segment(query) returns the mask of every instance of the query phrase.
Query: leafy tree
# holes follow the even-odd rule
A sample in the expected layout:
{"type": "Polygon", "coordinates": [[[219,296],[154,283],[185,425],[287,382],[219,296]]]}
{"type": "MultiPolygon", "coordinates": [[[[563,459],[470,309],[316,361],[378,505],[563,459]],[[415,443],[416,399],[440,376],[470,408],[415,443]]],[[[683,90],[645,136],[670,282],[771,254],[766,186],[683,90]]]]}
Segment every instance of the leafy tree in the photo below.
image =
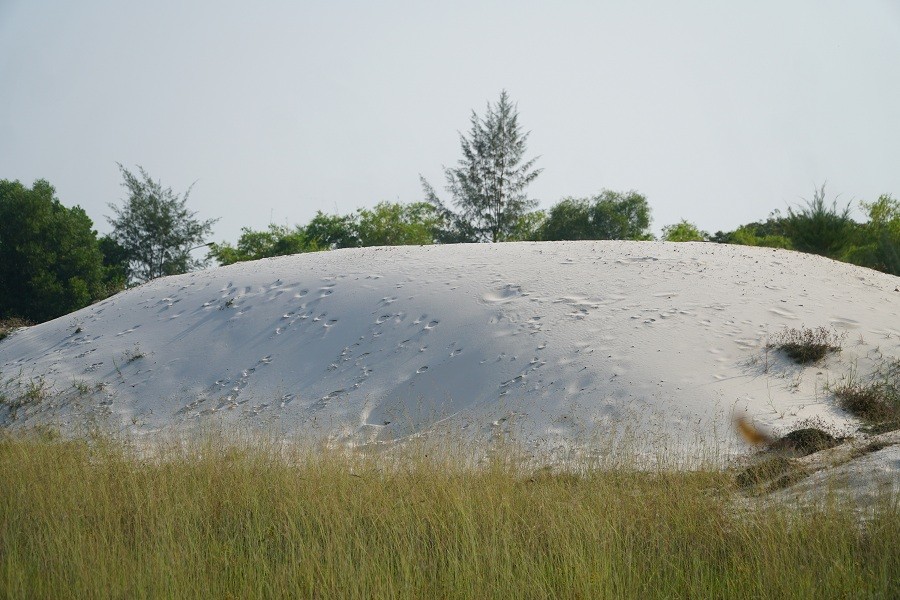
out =
{"type": "Polygon", "coordinates": [[[548,217],[547,211],[542,210],[538,210],[525,213],[519,217],[507,235],[504,241],[537,241],[541,239],[541,230],[548,217]]]}
{"type": "Polygon", "coordinates": [[[407,204],[381,202],[372,209],[361,209],[357,210],[356,229],[360,246],[389,246],[433,244],[442,222],[438,209],[430,203],[422,202],[407,204]]]}
{"type": "Polygon", "coordinates": [[[308,238],[302,227],[291,228],[270,224],[267,231],[254,231],[249,228],[242,228],[242,233],[235,247],[225,242],[218,244],[214,243],[210,245],[209,256],[224,266],[238,262],[315,251],[320,249],[316,243],[308,238]]]}
{"type": "Polygon", "coordinates": [[[900,275],[900,202],[889,195],[881,195],[875,203],[861,202],[862,208],[868,212],[869,221],[859,228],[857,237],[852,246],[845,251],[841,259],[863,266],[872,268],[895,275],[900,275]]]}
{"type": "Polygon", "coordinates": [[[683,219],[679,223],[663,227],[662,232],[662,241],[675,242],[707,241],[710,237],[708,233],[699,229],[696,225],[683,219]]]}
{"type": "Polygon", "coordinates": [[[591,198],[566,198],[552,207],[548,217],[541,228],[540,237],[545,240],[645,240],[654,239],[649,229],[651,219],[649,206],[645,197],[634,190],[625,193],[603,190],[600,194],[591,198]]]}
{"type": "Polygon", "coordinates": [[[116,293],[126,287],[129,279],[129,262],[127,250],[114,239],[108,235],[99,238],[98,243],[101,254],[104,274],[104,281],[106,285],[108,294],[116,293]]]}
{"type": "Polygon", "coordinates": [[[37,322],[48,320],[81,308],[105,295],[102,257],[92,222],[81,207],[65,208],[56,197],[54,188],[45,180],[36,180],[30,190],[17,181],[0,180],[0,317],[21,317],[37,322]]]}
{"type": "Polygon", "coordinates": [[[304,228],[306,237],[322,249],[333,249],[359,247],[360,243],[357,227],[356,215],[352,214],[346,215],[331,215],[318,211],[311,221],[304,228]]]}
{"type": "Polygon", "coordinates": [[[186,207],[191,187],[181,197],[159,181],[153,181],[149,174],[140,166],[138,176],[132,173],[119,163],[119,168],[124,179],[123,185],[128,191],[128,196],[121,208],[113,204],[108,204],[116,216],[107,218],[113,229],[111,237],[127,252],[130,278],[134,281],[143,282],[162,276],[184,273],[207,265],[207,259],[193,259],[189,251],[195,246],[202,245],[217,219],[201,221],[195,219],[196,212],[189,211],[186,207]]]}
{"type": "Polygon", "coordinates": [[[441,201],[430,184],[420,176],[426,198],[437,207],[447,226],[447,230],[440,241],[502,241],[508,238],[522,215],[537,204],[526,196],[525,189],[540,173],[541,169],[534,169],[535,158],[523,162],[528,135],[518,123],[518,113],[504,89],[495,105],[488,104],[485,117],[481,118],[473,111],[470,119],[471,127],[468,136],[459,133],[462,155],[456,168],[445,168],[446,188],[459,212],[454,212],[441,201]]]}
{"type": "Polygon", "coordinates": [[[813,199],[807,202],[805,207],[788,208],[788,214],[783,223],[785,233],[790,239],[795,249],[804,252],[817,254],[833,258],[840,257],[852,240],[856,232],[857,224],[851,219],[849,203],[843,210],[838,210],[836,199],[829,207],[825,202],[825,184],[814,191],[813,199]]]}

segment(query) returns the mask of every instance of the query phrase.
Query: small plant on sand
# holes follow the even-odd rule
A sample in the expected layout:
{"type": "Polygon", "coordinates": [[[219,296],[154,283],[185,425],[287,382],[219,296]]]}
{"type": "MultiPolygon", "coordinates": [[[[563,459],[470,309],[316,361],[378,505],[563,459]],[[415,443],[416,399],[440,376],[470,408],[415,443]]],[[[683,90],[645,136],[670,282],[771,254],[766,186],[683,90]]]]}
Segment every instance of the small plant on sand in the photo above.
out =
{"type": "Polygon", "coordinates": [[[800,327],[802,328],[786,328],[774,336],[768,346],[782,351],[795,362],[799,364],[808,364],[817,362],[830,353],[840,351],[844,336],[824,327],[812,328],[800,327]]]}
{"type": "Polygon", "coordinates": [[[76,392],[80,396],[85,396],[91,393],[92,387],[88,381],[81,379],[73,379],[72,387],[76,392]]]}
{"type": "Polygon", "coordinates": [[[129,364],[145,356],[145,354],[140,348],[138,344],[136,344],[132,349],[126,350],[123,356],[124,364],[129,364]]]}
{"type": "Polygon", "coordinates": [[[42,376],[38,376],[29,380],[25,387],[24,393],[20,397],[20,403],[23,405],[32,405],[40,403],[49,396],[49,388],[45,380],[42,376]]]}
{"type": "Polygon", "coordinates": [[[859,382],[851,382],[835,390],[835,395],[843,409],[870,423],[870,433],[880,433],[900,428],[900,360],[895,359],[883,363],[873,377],[867,383],[859,382]]]}
{"type": "Polygon", "coordinates": [[[3,388],[0,392],[0,405],[6,406],[12,419],[16,419],[19,409],[40,404],[50,396],[51,388],[43,377],[29,378],[28,382],[24,382],[21,370],[18,375],[7,379],[3,381],[3,388]]]}

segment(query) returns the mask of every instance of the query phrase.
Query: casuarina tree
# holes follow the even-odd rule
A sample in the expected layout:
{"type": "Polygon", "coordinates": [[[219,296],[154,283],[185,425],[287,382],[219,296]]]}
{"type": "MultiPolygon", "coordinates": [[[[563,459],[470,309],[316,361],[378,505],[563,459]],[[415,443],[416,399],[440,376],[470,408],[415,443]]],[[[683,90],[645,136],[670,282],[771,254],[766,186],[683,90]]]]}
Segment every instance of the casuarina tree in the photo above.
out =
{"type": "Polygon", "coordinates": [[[521,217],[537,204],[526,195],[526,188],[542,171],[534,167],[536,158],[525,160],[528,132],[524,132],[518,120],[518,111],[504,89],[495,105],[488,104],[485,116],[480,118],[473,110],[470,120],[471,126],[468,136],[460,133],[462,157],[455,168],[445,168],[446,188],[451,195],[455,211],[445,205],[425,178],[420,176],[426,198],[437,207],[445,222],[452,225],[439,241],[502,241],[509,239],[521,217]]]}
{"type": "Polygon", "coordinates": [[[181,196],[156,181],[139,165],[137,176],[119,164],[124,186],[128,191],[128,196],[121,207],[109,204],[115,216],[107,218],[113,229],[111,236],[127,253],[130,279],[135,282],[144,282],[161,276],[185,273],[192,269],[204,266],[208,260],[192,258],[190,252],[195,246],[202,245],[217,219],[201,221],[195,218],[196,212],[191,212],[186,207],[191,187],[181,196]]]}

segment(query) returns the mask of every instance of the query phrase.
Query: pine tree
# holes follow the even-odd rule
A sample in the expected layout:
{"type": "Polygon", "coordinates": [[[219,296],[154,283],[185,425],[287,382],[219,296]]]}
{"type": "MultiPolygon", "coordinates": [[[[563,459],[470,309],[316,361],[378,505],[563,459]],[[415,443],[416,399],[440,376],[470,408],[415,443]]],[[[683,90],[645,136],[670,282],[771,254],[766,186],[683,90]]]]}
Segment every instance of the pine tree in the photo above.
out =
{"type": "Polygon", "coordinates": [[[192,269],[205,266],[208,261],[191,258],[190,252],[194,246],[203,245],[204,238],[211,232],[213,224],[219,219],[199,221],[194,218],[197,213],[189,211],[186,207],[191,188],[182,196],[174,193],[171,188],[164,188],[160,181],[154,181],[142,167],[138,166],[139,176],[134,175],[119,163],[120,170],[124,180],[122,184],[130,193],[122,207],[108,204],[115,216],[106,218],[114,229],[110,237],[122,247],[127,255],[130,279],[140,283],[162,276],[185,273],[192,269]]]}
{"type": "Polygon", "coordinates": [[[534,168],[536,158],[523,162],[529,132],[524,132],[518,121],[517,109],[504,89],[495,105],[488,104],[485,118],[481,118],[473,111],[470,120],[471,126],[468,136],[460,134],[462,157],[455,168],[444,168],[448,191],[458,212],[449,209],[438,197],[431,185],[420,176],[427,199],[436,206],[446,222],[452,224],[452,230],[444,234],[442,241],[502,241],[509,238],[522,216],[538,203],[528,198],[525,189],[543,170],[534,168]]]}

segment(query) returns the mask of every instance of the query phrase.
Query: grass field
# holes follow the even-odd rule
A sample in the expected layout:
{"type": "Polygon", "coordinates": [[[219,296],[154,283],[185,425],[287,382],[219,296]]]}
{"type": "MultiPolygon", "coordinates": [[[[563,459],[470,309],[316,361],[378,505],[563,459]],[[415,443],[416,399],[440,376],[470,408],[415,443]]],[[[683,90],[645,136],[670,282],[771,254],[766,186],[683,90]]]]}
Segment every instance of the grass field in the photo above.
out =
{"type": "Polygon", "coordinates": [[[621,466],[611,469],[583,469],[579,475],[523,470],[507,454],[477,468],[435,448],[415,447],[392,457],[361,457],[335,451],[289,453],[274,445],[258,442],[227,443],[216,436],[190,446],[163,446],[139,453],[107,438],[73,442],[37,436],[0,438],[0,598],[378,598],[895,598],[900,596],[900,511],[896,498],[889,498],[862,519],[852,509],[828,502],[814,509],[775,505],[746,508],[728,472],[644,472],[621,466]]]}

